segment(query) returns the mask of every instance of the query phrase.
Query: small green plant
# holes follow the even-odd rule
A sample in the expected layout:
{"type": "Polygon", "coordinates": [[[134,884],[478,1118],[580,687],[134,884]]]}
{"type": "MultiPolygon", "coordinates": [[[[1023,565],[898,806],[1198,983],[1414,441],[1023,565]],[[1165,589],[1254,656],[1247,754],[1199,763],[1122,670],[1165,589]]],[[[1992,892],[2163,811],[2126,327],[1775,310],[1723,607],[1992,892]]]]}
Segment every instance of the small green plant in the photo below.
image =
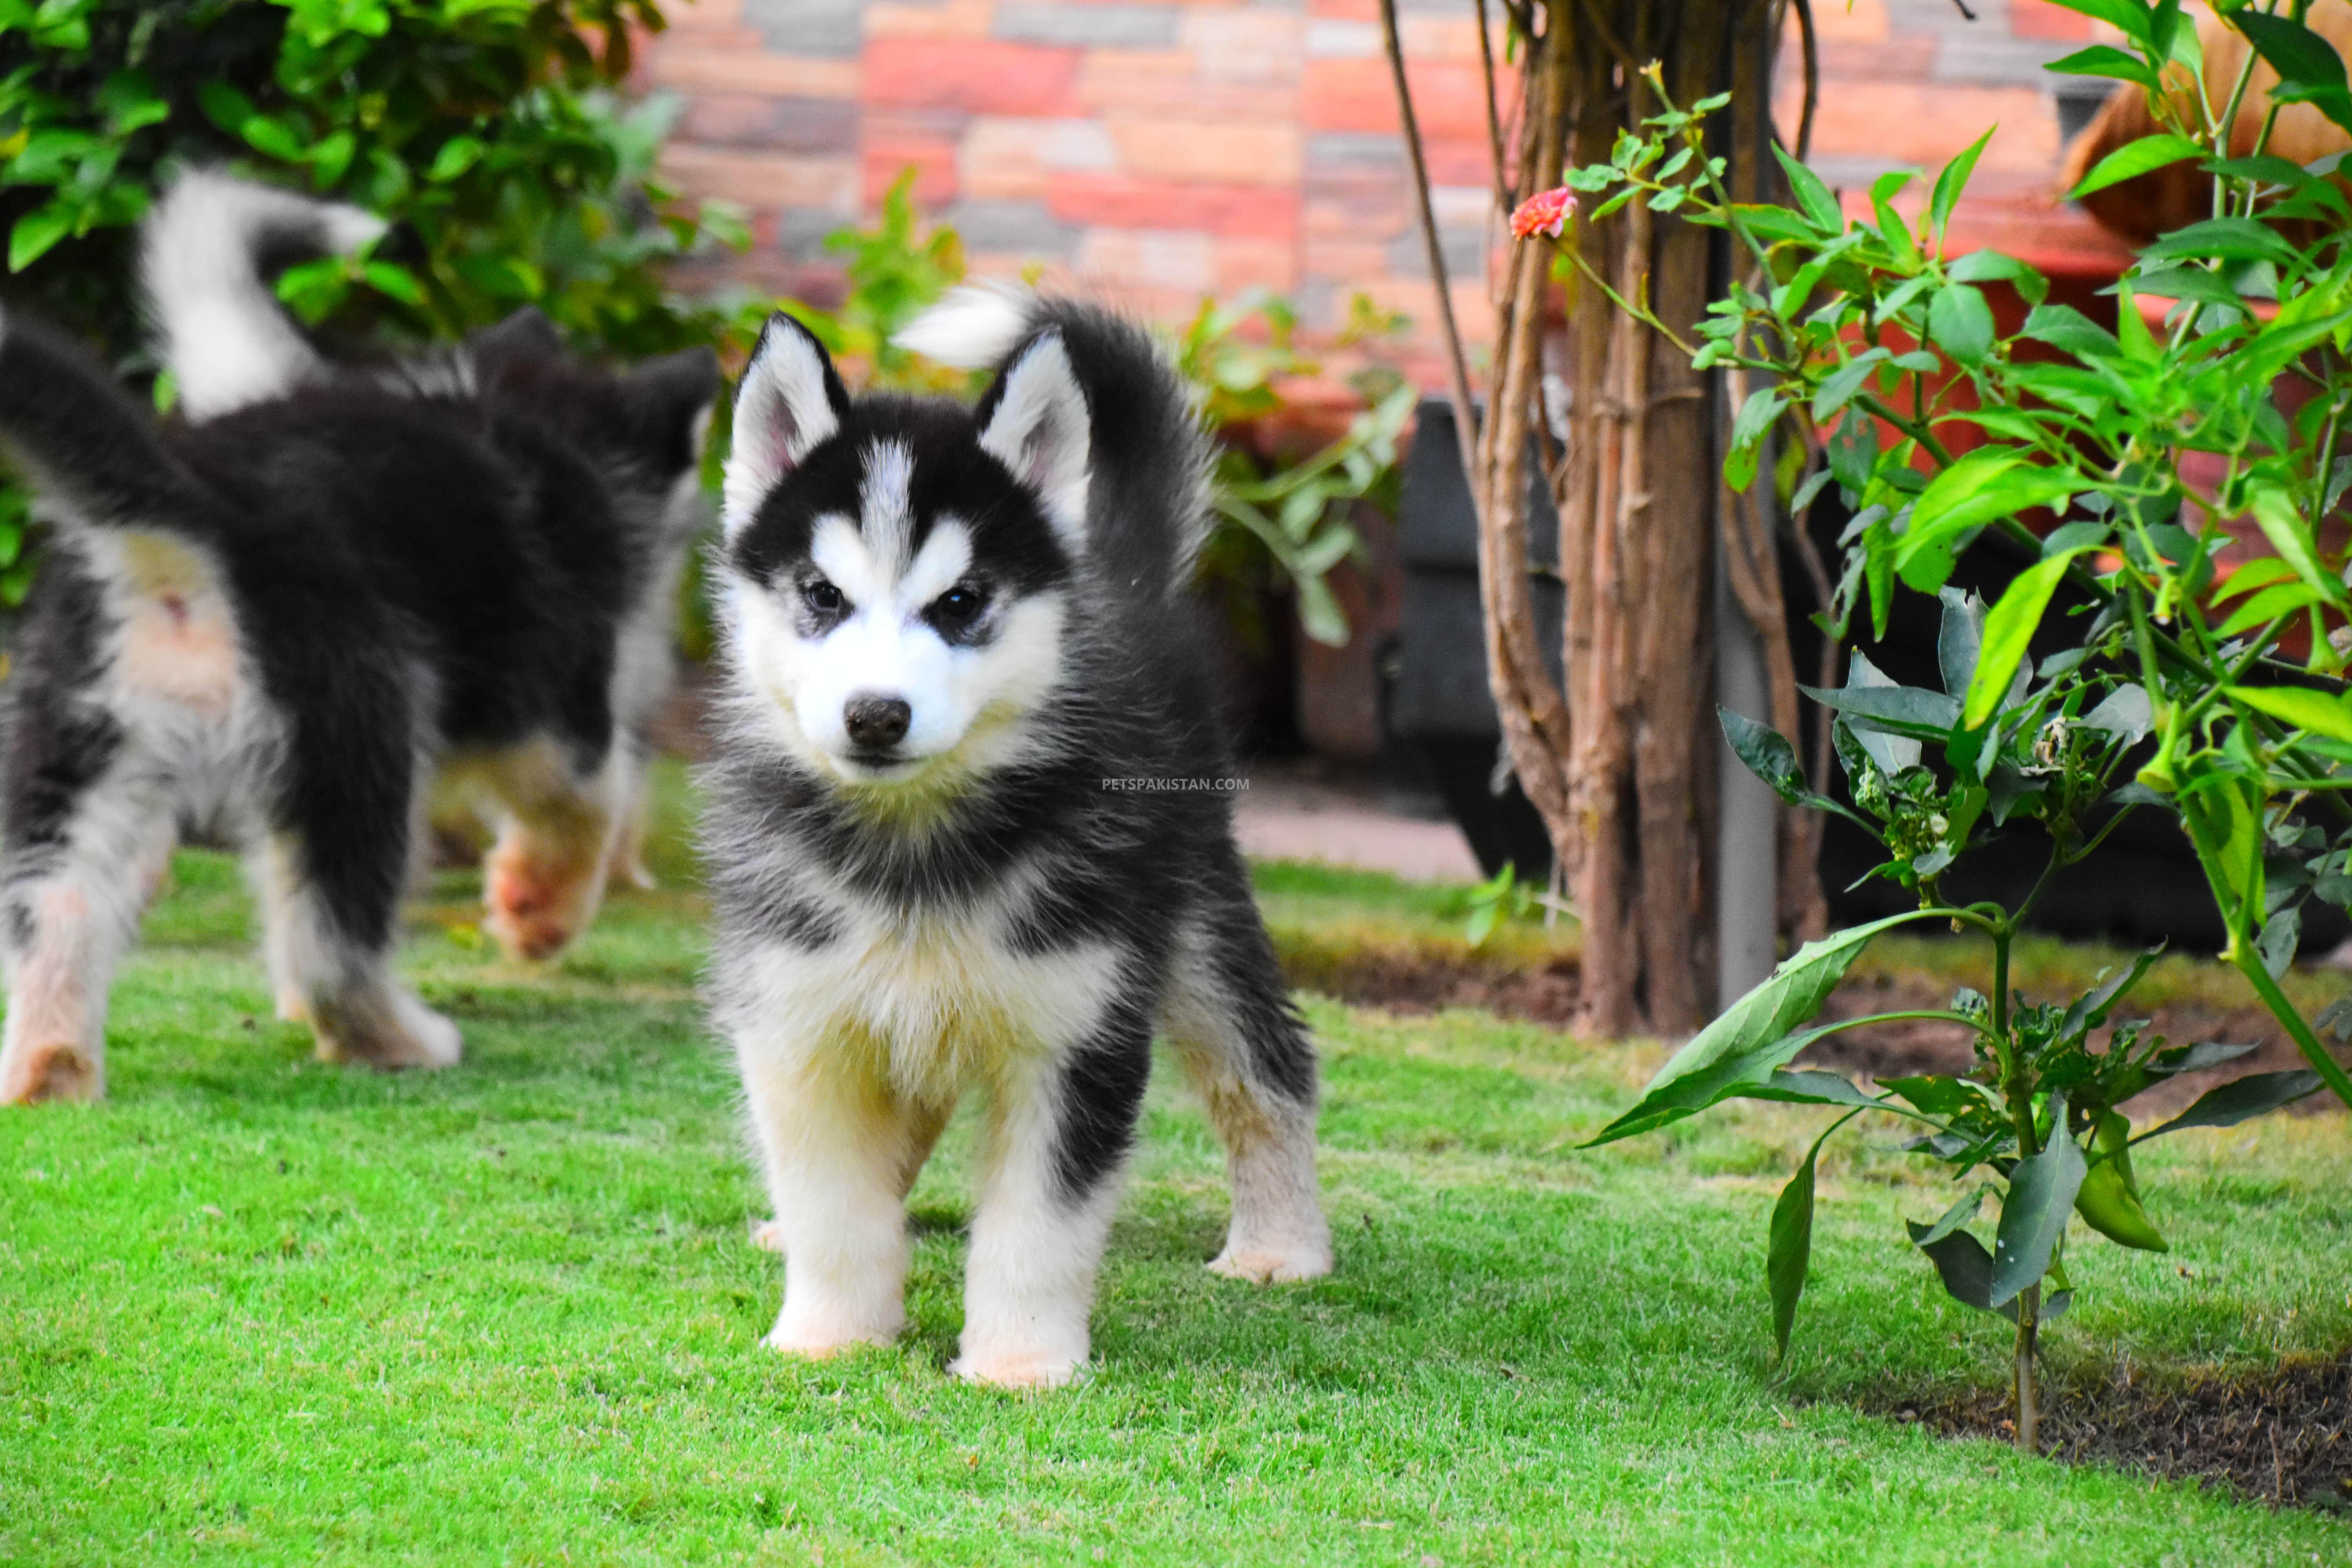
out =
{"type": "MultiPolygon", "coordinates": [[[[1294,593],[1301,625],[1318,641],[1338,647],[1350,635],[1345,616],[1327,581],[1328,571],[1363,546],[1350,518],[1356,501],[1368,500],[1393,511],[1397,443],[1412,414],[1416,391],[1391,369],[1378,364],[1350,378],[1366,405],[1340,437],[1297,461],[1271,460],[1230,442],[1220,450],[1213,496],[1223,527],[1204,555],[1204,570],[1212,576],[1247,581],[1252,550],[1276,567],[1294,593]]],[[[1278,380],[1315,374],[1320,366],[1295,347],[1296,317],[1286,301],[1254,291],[1230,302],[1206,301],[1177,341],[1177,363],[1201,393],[1203,416],[1215,429],[1275,414],[1283,406],[1278,380]]],[[[1344,348],[1392,336],[1406,325],[1402,315],[1381,311],[1359,293],[1336,346],[1344,348]]]]}
{"type": "MultiPolygon", "coordinates": [[[[2214,178],[2212,216],[2157,240],[2117,285],[2116,331],[2048,299],[2047,280],[2025,263],[1987,249],[1948,256],[1945,234],[1983,141],[1939,173],[1916,221],[1897,211],[1906,172],[1873,184],[1870,219],[1852,222],[1813,173],[1783,155],[1793,205],[1734,204],[1702,130],[1723,99],[1674,107],[1654,69],[1649,87],[1667,110],[1566,182],[1605,213],[1632,201],[1728,231],[1741,269],[1686,353],[1746,380],[1724,476],[1736,489],[1754,483],[1765,436],[1834,426],[1793,508],[1836,484],[1853,512],[1833,629],[1864,605],[1882,637],[1901,589],[1941,596],[1941,690],[1895,686],[1857,657],[1843,689],[1822,692],[1853,807],[1830,801],[1783,737],[1727,712],[1723,727],[1744,761],[1790,802],[1845,813],[1885,847],[1878,873],[1916,892],[1920,909],[1807,945],[1681,1050],[1600,1141],[1632,1136],[1739,1095],[1843,1108],[1828,1133],[1867,1110],[1920,1127],[1916,1148],[1975,1186],[1941,1216],[1911,1230],[1956,1299],[2014,1319],[2018,1444],[2037,1445],[2036,1328],[2072,1300],[2063,1244],[2070,1214],[2124,1246],[2162,1247],[2131,1173],[2129,1147],[2176,1127],[2228,1125],[2326,1086],[2352,1103],[2352,1082],[2279,987],[2308,898],[2352,905],[2352,710],[2342,643],[2352,604],[2343,545],[2324,527],[2352,482],[2341,436],[2352,408],[2352,210],[2334,172],[2226,145],[2257,58],[2279,72],[2263,138],[2284,102],[2306,101],[2352,129],[2344,63],[2295,14],[2249,5],[2221,11],[2253,48],[2212,107],[2200,87],[2175,97],[2162,83],[2201,79],[2202,53],[2176,0],[2059,0],[2116,26],[2129,47],[2095,46],[2052,68],[2139,82],[2166,128],[2104,160],[2081,191],[2190,159],[2214,178]],[[2114,1014],[2150,958],[2080,996],[2035,1004],[2009,985],[2010,947],[2043,892],[2136,809],[2170,814],[2193,844],[2229,935],[2223,952],[2304,1052],[2312,1070],[2239,1079],[2136,1140],[2117,1107],[2159,1078],[2222,1064],[2242,1047],[2166,1043],[2114,1014]],[[1969,1075],[1890,1080],[1866,1095],[1834,1075],[1786,1069],[1814,1039],[1872,1019],[1806,1028],[1852,961],[1881,931],[1916,921],[1948,922],[1990,942],[1990,990],[1921,1014],[1968,1030],[1979,1064],[1969,1075]],[[2032,821],[2049,839],[2048,868],[2019,906],[1947,904],[1940,879],[1975,844],[2032,821]],[[1989,528],[2008,536],[2032,561],[1989,608],[1948,586],[1957,561],[1989,528]],[[2250,516],[2273,552],[2216,583],[2223,519],[2250,516]],[[2020,331],[2001,332],[1984,285],[2010,286],[2029,308],[2020,331]],[[1990,1250],[1966,1227],[1995,1194],[2000,1207],[1990,1250]],[[2166,300],[2160,330],[2141,314],[2141,299],[2166,300]]],[[[1777,1343],[1784,1352],[1809,1258],[1817,1140],[1775,1207],[1768,1261],[1777,1343]]],[[[1654,313],[1612,292],[1616,306],[1671,337],[1654,313]]],[[[1563,261],[1606,290],[1571,242],[1563,261]]]]}
{"type": "Polygon", "coordinates": [[[873,388],[924,393],[969,391],[973,376],[935,363],[896,345],[897,332],[966,276],[966,264],[960,235],[951,226],[921,224],[910,195],[919,172],[910,165],[885,194],[877,222],[871,228],[844,226],[826,236],[824,248],[844,257],[847,289],[840,306],[829,310],[792,300],[777,305],[805,325],[853,374],[862,371],[865,384],[873,388]]]}

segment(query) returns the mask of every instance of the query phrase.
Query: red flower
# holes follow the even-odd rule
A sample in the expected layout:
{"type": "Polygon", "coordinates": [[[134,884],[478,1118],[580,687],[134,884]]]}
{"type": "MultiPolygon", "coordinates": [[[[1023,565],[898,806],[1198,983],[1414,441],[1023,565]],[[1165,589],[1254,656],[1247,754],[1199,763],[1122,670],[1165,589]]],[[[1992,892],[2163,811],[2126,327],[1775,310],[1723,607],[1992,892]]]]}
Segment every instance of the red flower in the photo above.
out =
{"type": "Polygon", "coordinates": [[[1538,234],[1558,237],[1574,218],[1577,210],[1575,197],[1568,188],[1560,187],[1531,196],[1513,212],[1509,223],[1515,238],[1525,239],[1538,234]]]}

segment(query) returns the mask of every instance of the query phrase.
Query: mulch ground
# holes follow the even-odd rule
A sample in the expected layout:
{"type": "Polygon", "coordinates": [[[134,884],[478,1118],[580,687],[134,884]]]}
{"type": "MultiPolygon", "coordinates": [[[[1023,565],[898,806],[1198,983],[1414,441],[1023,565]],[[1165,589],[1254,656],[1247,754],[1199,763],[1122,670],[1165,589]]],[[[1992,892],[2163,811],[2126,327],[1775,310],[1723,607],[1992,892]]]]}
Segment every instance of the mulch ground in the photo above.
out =
{"type": "MultiPolygon", "coordinates": [[[[2248,1496],[2275,1504],[2352,1510],[2352,1352],[2332,1359],[2292,1358],[2260,1372],[2157,1383],[2127,1379],[2045,1389],[2040,1437],[2046,1454],[2069,1462],[2095,1461],[2163,1478],[2218,1479],[2248,1496]]],[[[2010,1396],[2006,1389],[1903,1400],[1874,1407],[1877,1414],[1924,1423],[1945,1436],[2015,1440],[2010,1396]]]]}

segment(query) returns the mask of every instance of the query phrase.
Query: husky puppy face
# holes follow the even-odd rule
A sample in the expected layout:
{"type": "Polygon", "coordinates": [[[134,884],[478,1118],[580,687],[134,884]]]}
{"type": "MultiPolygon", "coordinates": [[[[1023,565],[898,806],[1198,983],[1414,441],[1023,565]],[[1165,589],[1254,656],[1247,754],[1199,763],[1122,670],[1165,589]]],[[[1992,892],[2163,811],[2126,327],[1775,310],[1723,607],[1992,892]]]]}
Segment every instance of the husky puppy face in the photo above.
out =
{"type": "Polygon", "coordinates": [[[771,321],[739,392],[724,506],[729,615],[744,685],[761,723],[790,752],[842,784],[882,790],[953,782],[1016,760],[1036,744],[1043,710],[1061,679],[1072,595],[1086,538],[1088,426],[1085,403],[1059,338],[1043,335],[1010,367],[972,414],[948,404],[875,397],[851,402],[821,344],[782,314],[771,321]]]}

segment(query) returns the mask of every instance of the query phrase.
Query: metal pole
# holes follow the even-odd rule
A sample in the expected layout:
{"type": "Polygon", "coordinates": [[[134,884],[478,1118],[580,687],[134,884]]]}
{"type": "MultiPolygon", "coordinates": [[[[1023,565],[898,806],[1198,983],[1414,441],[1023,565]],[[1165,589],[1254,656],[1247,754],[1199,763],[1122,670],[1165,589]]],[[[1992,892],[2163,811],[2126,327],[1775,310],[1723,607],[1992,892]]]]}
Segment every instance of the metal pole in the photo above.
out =
{"type": "MultiPolygon", "coordinates": [[[[1775,965],[1777,935],[1777,797],[1745,767],[1717,729],[1719,788],[1717,832],[1717,1011],[1728,1005],[1763,980],[1775,965]]],[[[1735,597],[1724,561],[1729,542],[1718,537],[1715,568],[1716,687],[1719,705],[1768,724],[1771,721],[1768,673],[1761,640],[1735,597]]]]}

